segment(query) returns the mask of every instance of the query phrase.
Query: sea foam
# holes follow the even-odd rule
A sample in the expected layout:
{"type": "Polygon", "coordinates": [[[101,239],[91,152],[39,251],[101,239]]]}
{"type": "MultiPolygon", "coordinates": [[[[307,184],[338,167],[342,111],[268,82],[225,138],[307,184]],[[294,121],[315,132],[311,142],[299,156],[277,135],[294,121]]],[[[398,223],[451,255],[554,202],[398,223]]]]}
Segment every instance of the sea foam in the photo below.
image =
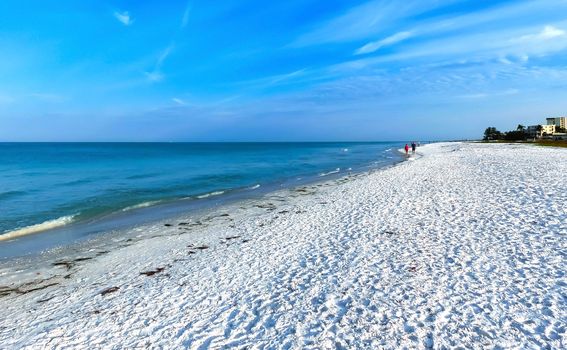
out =
{"type": "Polygon", "coordinates": [[[158,200],[156,201],[149,201],[141,203],[131,206],[125,207],[127,208],[122,209],[122,211],[129,211],[131,210],[143,208],[158,204],[159,203],[163,201],[158,200]]]}
{"type": "Polygon", "coordinates": [[[341,169],[339,168],[335,169],[335,170],[324,173],[321,173],[318,175],[322,177],[334,174],[339,173],[341,169]]]}
{"type": "Polygon", "coordinates": [[[76,215],[67,216],[61,217],[57,219],[46,221],[42,223],[29,226],[18,229],[1,234],[0,235],[0,241],[4,241],[12,239],[31,234],[37,233],[51,229],[64,226],[72,223],[76,215]]]}
{"type": "Polygon", "coordinates": [[[216,196],[221,195],[225,193],[224,191],[217,191],[209,193],[208,193],[201,195],[197,196],[198,199],[202,199],[207,198],[212,196],[216,196]]]}

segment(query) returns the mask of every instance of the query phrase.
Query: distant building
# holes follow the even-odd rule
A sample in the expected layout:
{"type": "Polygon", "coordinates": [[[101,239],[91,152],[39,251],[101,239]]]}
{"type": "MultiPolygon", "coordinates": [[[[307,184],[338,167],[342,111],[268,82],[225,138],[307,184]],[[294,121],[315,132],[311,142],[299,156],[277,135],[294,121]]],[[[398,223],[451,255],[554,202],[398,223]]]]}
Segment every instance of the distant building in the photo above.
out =
{"type": "Polygon", "coordinates": [[[546,118],[547,122],[547,126],[552,125],[556,127],[565,129],[566,127],[567,121],[567,117],[557,117],[553,118],[546,118]]]}
{"type": "Polygon", "coordinates": [[[544,135],[551,135],[555,133],[555,130],[556,126],[554,125],[533,125],[528,127],[526,131],[529,136],[529,137],[536,138],[540,138],[544,135]],[[541,130],[537,130],[541,128],[541,130]]]}

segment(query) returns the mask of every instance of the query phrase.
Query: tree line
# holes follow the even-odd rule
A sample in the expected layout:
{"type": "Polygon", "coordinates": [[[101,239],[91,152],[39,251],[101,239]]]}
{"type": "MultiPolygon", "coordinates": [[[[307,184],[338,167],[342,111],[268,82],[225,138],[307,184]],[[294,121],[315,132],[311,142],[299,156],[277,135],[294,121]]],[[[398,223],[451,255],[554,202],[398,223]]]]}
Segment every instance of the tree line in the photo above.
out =
{"type": "MultiPolygon", "coordinates": [[[[483,140],[509,140],[513,141],[526,140],[528,137],[525,126],[519,124],[515,130],[509,131],[503,133],[498,130],[494,127],[488,127],[485,131],[483,140]]],[[[539,131],[541,131],[542,127],[540,124],[538,127],[539,131]]]]}
{"type": "MultiPolygon", "coordinates": [[[[524,141],[528,139],[529,135],[526,131],[526,127],[520,123],[515,130],[505,132],[501,132],[494,127],[488,127],[485,131],[483,140],[497,140],[520,141],[524,141]]],[[[536,131],[540,135],[543,129],[542,125],[538,125],[536,131]]],[[[565,129],[556,127],[556,132],[565,132],[565,129]]]]}

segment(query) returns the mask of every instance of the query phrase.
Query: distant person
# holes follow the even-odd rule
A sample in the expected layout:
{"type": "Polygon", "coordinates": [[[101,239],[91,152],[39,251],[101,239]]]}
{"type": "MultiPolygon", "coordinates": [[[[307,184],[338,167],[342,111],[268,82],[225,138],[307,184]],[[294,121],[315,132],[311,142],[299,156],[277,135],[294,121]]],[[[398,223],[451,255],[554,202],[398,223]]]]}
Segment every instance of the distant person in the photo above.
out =
{"type": "Polygon", "coordinates": [[[407,156],[409,151],[409,147],[408,144],[405,144],[405,147],[404,147],[406,155],[407,156]]]}
{"type": "Polygon", "coordinates": [[[414,140],[411,145],[412,150],[412,154],[415,154],[416,148],[416,144],[414,140]]]}

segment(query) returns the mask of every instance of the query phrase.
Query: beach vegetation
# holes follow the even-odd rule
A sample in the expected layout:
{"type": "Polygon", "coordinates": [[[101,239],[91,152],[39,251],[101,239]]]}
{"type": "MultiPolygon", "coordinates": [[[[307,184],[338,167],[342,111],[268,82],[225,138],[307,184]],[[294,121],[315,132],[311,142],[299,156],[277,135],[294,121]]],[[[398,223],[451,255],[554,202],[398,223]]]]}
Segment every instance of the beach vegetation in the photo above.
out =
{"type": "MultiPolygon", "coordinates": [[[[489,127],[485,129],[483,141],[488,142],[506,143],[513,142],[527,143],[540,146],[560,147],[567,148],[567,140],[563,139],[538,138],[531,138],[523,125],[519,124],[516,130],[508,131],[503,133],[499,131],[494,127],[489,127]]],[[[536,130],[540,132],[544,129],[540,124],[536,130]]],[[[559,128],[558,132],[564,132],[565,129],[559,128]]],[[[542,137],[549,136],[547,133],[542,133],[542,137]]]]}
{"type": "Polygon", "coordinates": [[[494,127],[489,127],[485,129],[483,141],[494,141],[498,140],[515,141],[522,141],[526,140],[528,136],[523,125],[518,125],[517,129],[503,133],[498,130],[494,127]]]}
{"type": "Polygon", "coordinates": [[[483,140],[487,141],[492,140],[501,140],[502,138],[502,133],[499,131],[494,127],[489,127],[485,129],[484,136],[483,140]]]}
{"type": "Polygon", "coordinates": [[[510,141],[523,141],[527,139],[528,137],[527,133],[523,130],[516,130],[512,131],[509,131],[504,134],[504,139],[510,141]]]}

